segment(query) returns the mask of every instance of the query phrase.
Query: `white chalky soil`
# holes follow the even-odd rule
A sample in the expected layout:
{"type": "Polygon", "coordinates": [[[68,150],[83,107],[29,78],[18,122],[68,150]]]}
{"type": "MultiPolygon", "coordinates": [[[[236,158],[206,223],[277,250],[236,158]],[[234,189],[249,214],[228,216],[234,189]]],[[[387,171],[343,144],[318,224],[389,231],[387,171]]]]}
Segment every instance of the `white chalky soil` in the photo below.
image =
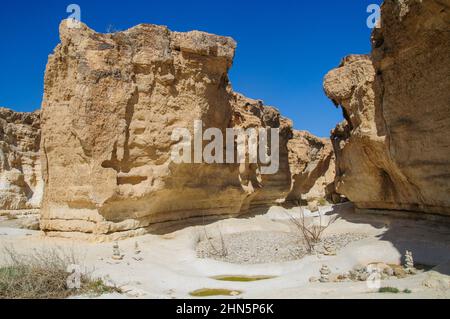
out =
{"type": "MultiPolygon", "coordinates": [[[[203,288],[242,291],[241,295],[228,298],[262,299],[272,298],[450,298],[450,237],[449,224],[442,221],[421,220],[396,217],[396,212],[389,212],[389,216],[355,213],[350,205],[340,205],[321,212],[327,215],[339,217],[338,221],[328,228],[324,235],[324,243],[332,242],[337,255],[326,256],[320,253],[302,256],[303,251],[283,208],[274,207],[260,216],[242,219],[228,219],[204,226],[188,227],[166,235],[147,235],[118,242],[123,260],[113,260],[113,243],[92,243],[81,241],[45,237],[41,232],[17,228],[7,220],[0,221],[0,262],[4,258],[1,246],[12,245],[19,253],[30,253],[35,249],[58,247],[72,251],[80,257],[84,269],[94,270],[93,275],[122,288],[123,294],[106,295],[101,298],[192,298],[189,293],[203,288]],[[319,276],[323,265],[328,266],[331,272],[330,279],[334,275],[348,272],[359,265],[365,266],[373,263],[402,264],[406,250],[412,251],[416,264],[438,265],[430,271],[422,272],[402,279],[390,278],[381,282],[382,287],[395,287],[400,290],[409,289],[412,293],[382,294],[369,287],[366,282],[310,282],[310,278],[319,276]],[[266,276],[274,278],[252,282],[231,282],[214,280],[214,276],[266,276]],[[217,245],[224,239],[229,257],[212,256],[205,234],[217,245]],[[141,252],[136,257],[135,250],[136,241],[141,252]]],[[[294,216],[299,212],[294,208],[288,212],[294,216]]]]}

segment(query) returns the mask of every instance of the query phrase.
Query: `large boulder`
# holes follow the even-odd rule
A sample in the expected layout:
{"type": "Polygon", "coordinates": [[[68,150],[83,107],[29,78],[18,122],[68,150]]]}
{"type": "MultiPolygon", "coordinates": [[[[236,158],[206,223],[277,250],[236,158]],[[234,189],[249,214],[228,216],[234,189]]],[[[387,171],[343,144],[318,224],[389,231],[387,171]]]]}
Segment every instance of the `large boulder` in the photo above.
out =
{"type": "Polygon", "coordinates": [[[23,113],[17,112],[4,108],[0,108],[0,210],[21,210],[39,208],[41,203],[43,188],[43,182],[41,176],[41,165],[39,153],[40,135],[40,116],[38,111],[33,113],[23,113]]]}
{"type": "Polygon", "coordinates": [[[450,5],[449,1],[425,0],[406,0],[400,1],[386,0],[382,6],[381,27],[373,32],[372,41],[373,48],[371,56],[350,56],[344,59],[340,66],[326,75],[324,82],[325,92],[336,105],[342,106],[345,119],[334,131],[332,137],[337,159],[336,176],[337,191],[347,197],[360,208],[406,210],[450,215],[450,136],[448,132],[450,128],[450,5]]]}
{"type": "Polygon", "coordinates": [[[236,44],[233,39],[196,31],[185,33],[172,32],[163,26],[140,25],[123,32],[100,35],[81,23],[78,28],[72,28],[68,21],[63,21],[60,27],[61,42],[49,58],[45,78],[45,91],[42,109],[42,138],[41,147],[45,188],[42,212],[41,227],[48,235],[89,237],[95,239],[116,238],[140,234],[162,223],[197,217],[220,216],[234,216],[272,204],[278,199],[285,197],[290,188],[290,176],[286,144],[291,135],[291,123],[281,117],[278,111],[232,92],[228,78],[228,71],[232,64],[236,44]],[[195,121],[203,121],[203,129],[216,128],[225,134],[227,128],[271,127],[280,129],[280,157],[279,170],[270,176],[259,176],[261,166],[236,163],[221,164],[191,163],[176,163],[171,156],[171,150],[180,143],[172,139],[174,131],[183,127],[193,134],[195,121]]]}

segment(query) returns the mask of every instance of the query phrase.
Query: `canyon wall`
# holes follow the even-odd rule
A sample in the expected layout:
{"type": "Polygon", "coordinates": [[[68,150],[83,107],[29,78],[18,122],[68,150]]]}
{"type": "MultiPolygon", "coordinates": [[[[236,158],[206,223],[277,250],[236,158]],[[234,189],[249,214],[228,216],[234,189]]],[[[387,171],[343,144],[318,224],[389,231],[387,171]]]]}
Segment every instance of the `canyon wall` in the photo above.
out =
{"type": "Polygon", "coordinates": [[[39,112],[29,113],[20,113],[4,108],[0,108],[0,210],[21,210],[39,208],[42,197],[43,187],[43,182],[41,176],[41,166],[39,154],[40,134],[40,121],[39,112]]]}
{"type": "Polygon", "coordinates": [[[361,56],[355,55],[346,57],[338,68],[329,72],[324,79],[325,92],[333,102],[343,108],[345,121],[337,126],[331,135],[336,154],[336,188],[359,208],[405,210],[450,215],[450,209],[450,108],[450,2],[434,0],[406,0],[400,1],[386,0],[382,6],[381,27],[372,33],[372,56],[361,56]]]}
{"type": "Polygon", "coordinates": [[[291,187],[287,142],[292,137],[291,123],[280,116],[277,110],[232,92],[228,78],[228,71],[232,64],[236,44],[233,39],[196,31],[185,33],[172,32],[165,27],[152,25],[140,25],[123,32],[111,34],[99,34],[82,24],[77,28],[70,28],[66,20],[60,26],[61,42],[49,58],[45,78],[45,90],[42,108],[42,130],[41,149],[45,187],[42,209],[41,227],[48,235],[89,237],[95,239],[124,237],[144,233],[149,226],[196,217],[220,216],[234,216],[269,205],[286,196],[291,187]],[[193,134],[195,120],[203,121],[204,128],[218,128],[223,134],[228,127],[271,127],[280,129],[280,168],[277,174],[261,176],[259,164],[221,164],[191,163],[176,164],[171,159],[171,150],[178,142],[172,140],[172,134],[176,128],[186,128],[193,134]]]}
{"type": "Polygon", "coordinates": [[[318,205],[322,205],[326,202],[333,203],[339,202],[341,199],[335,192],[334,184],[335,174],[335,159],[331,139],[319,138],[306,131],[294,131],[293,138],[288,142],[290,171],[292,175],[292,186],[291,191],[287,197],[286,201],[302,204],[307,204],[313,210],[317,210],[318,205]]]}
{"type": "Polygon", "coordinates": [[[291,120],[284,118],[276,108],[264,105],[262,101],[248,98],[240,94],[231,92],[232,120],[229,127],[237,129],[279,128],[279,147],[275,149],[271,144],[271,153],[278,153],[279,159],[279,166],[277,172],[270,174],[261,174],[259,165],[247,163],[239,165],[239,178],[244,189],[250,196],[246,199],[247,203],[244,209],[248,209],[250,204],[254,207],[266,207],[281,202],[290,189],[291,178],[290,165],[289,159],[291,155],[291,151],[288,147],[290,141],[293,137],[294,139],[291,120]]]}

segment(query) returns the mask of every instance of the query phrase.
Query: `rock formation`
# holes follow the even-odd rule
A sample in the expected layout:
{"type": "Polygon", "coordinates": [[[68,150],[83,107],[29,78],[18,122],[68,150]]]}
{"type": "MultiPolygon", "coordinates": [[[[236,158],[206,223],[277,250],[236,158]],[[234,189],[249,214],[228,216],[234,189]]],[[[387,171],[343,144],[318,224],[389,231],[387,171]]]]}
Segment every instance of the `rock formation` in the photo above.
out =
{"type": "Polygon", "coordinates": [[[307,201],[314,210],[320,202],[326,200],[330,202],[336,202],[340,200],[339,196],[334,192],[335,166],[333,147],[329,139],[319,138],[305,131],[294,131],[293,138],[288,142],[290,171],[292,175],[292,187],[286,201],[299,202],[307,201]]]}
{"type": "Polygon", "coordinates": [[[43,184],[41,176],[41,167],[39,154],[40,134],[40,116],[38,111],[33,113],[20,113],[4,108],[0,108],[0,210],[22,210],[35,208],[39,208],[42,197],[43,188],[43,184]]]}
{"type": "Polygon", "coordinates": [[[448,132],[450,128],[450,5],[449,1],[425,0],[406,0],[400,1],[386,0],[382,7],[381,28],[374,30],[372,38],[372,56],[350,56],[344,59],[340,66],[326,75],[324,82],[325,92],[336,105],[342,106],[346,121],[337,126],[332,135],[337,161],[336,190],[351,200],[360,208],[406,210],[450,215],[450,136],[448,132]]]}
{"type": "Polygon", "coordinates": [[[82,24],[77,28],[71,28],[64,20],[60,27],[61,42],[49,58],[45,78],[45,90],[42,108],[42,134],[41,149],[45,187],[42,209],[41,228],[49,235],[87,237],[97,239],[113,239],[143,233],[146,228],[165,222],[215,215],[233,216],[248,212],[254,208],[273,204],[276,199],[284,198],[290,187],[287,142],[292,135],[290,122],[282,118],[276,110],[232,92],[228,79],[228,71],[232,64],[236,45],[233,39],[196,31],[185,33],[171,32],[166,27],[151,25],[140,25],[123,32],[100,35],[82,24]],[[178,143],[172,140],[172,132],[178,128],[188,128],[192,134],[195,120],[202,120],[205,128],[217,128],[223,131],[231,127],[271,127],[280,129],[280,168],[277,174],[260,177],[258,165],[236,164],[175,164],[171,159],[171,148],[178,143]]]}
{"type": "Polygon", "coordinates": [[[292,123],[291,121],[281,116],[279,111],[273,107],[265,106],[262,101],[247,98],[240,94],[232,93],[231,104],[233,113],[230,127],[237,128],[241,128],[245,130],[252,128],[263,128],[274,127],[280,129],[279,154],[279,168],[276,174],[261,175],[258,169],[258,165],[252,164],[241,164],[239,169],[241,184],[249,196],[246,200],[246,207],[253,206],[265,206],[276,203],[277,200],[282,200],[286,194],[290,189],[291,177],[289,159],[291,155],[288,146],[289,141],[293,138],[292,123]]]}

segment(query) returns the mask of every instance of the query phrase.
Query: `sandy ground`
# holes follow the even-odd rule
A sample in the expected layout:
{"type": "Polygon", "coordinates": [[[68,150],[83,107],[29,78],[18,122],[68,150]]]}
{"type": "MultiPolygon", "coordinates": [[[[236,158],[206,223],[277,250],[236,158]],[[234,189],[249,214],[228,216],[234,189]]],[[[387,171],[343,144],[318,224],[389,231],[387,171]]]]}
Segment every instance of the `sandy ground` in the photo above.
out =
{"type": "Polygon", "coordinates": [[[163,235],[148,235],[119,242],[121,252],[124,256],[123,261],[112,260],[112,243],[92,243],[45,237],[41,232],[15,228],[14,222],[0,218],[0,245],[13,246],[18,252],[28,253],[35,249],[44,249],[57,247],[75,252],[79,256],[83,267],[91,271],[94,276],[103,278],[122,288],[125,293],[105,295],[100,298],[191,298],[189,292],[204,288],[217,288],[243,291],[242,295],[229,298],[290,298],[294,299],[311,298],[450,298],[450,225],[447,219],[406,219],[393,212],[387,215],[356,213],[350,205],[321,208],[324,219],[337,216],[338,220],[327,231],[327,235],[350,233],[366,234],[367,238],[349,244],[334,256],[313,255],[294,261],[254,265],[234,264],[197,257],[196,246],[205,234],[230,234],[244,232],[267,232],[268,237],[274,232],[291,232],[293,228],[286,213],[299,216],[299,208],[287,210],[280,207],[272,207],[266,214],[254,217],[222,220],[205,226],[194,226],[163,235]],[[378,262],[400,264],[406,250],[412,251],[417,263],[440,266],[434,270],[402,279],[383,281],[380,285],[412,290],[411,294],[382,294],[368,287],[366,282],[320,283],[309,283],[310,277],[320,277],[319,271],[323,264],[329,266],[332,272],[339,273],[347,272],[355,266],[378,262]],[[210,278],[223,275],[272,276],[276,278],[255,282],[222,282],[210,278]],[[135,255],[135,242],[137,242],[142,253],[135,255]]]}

